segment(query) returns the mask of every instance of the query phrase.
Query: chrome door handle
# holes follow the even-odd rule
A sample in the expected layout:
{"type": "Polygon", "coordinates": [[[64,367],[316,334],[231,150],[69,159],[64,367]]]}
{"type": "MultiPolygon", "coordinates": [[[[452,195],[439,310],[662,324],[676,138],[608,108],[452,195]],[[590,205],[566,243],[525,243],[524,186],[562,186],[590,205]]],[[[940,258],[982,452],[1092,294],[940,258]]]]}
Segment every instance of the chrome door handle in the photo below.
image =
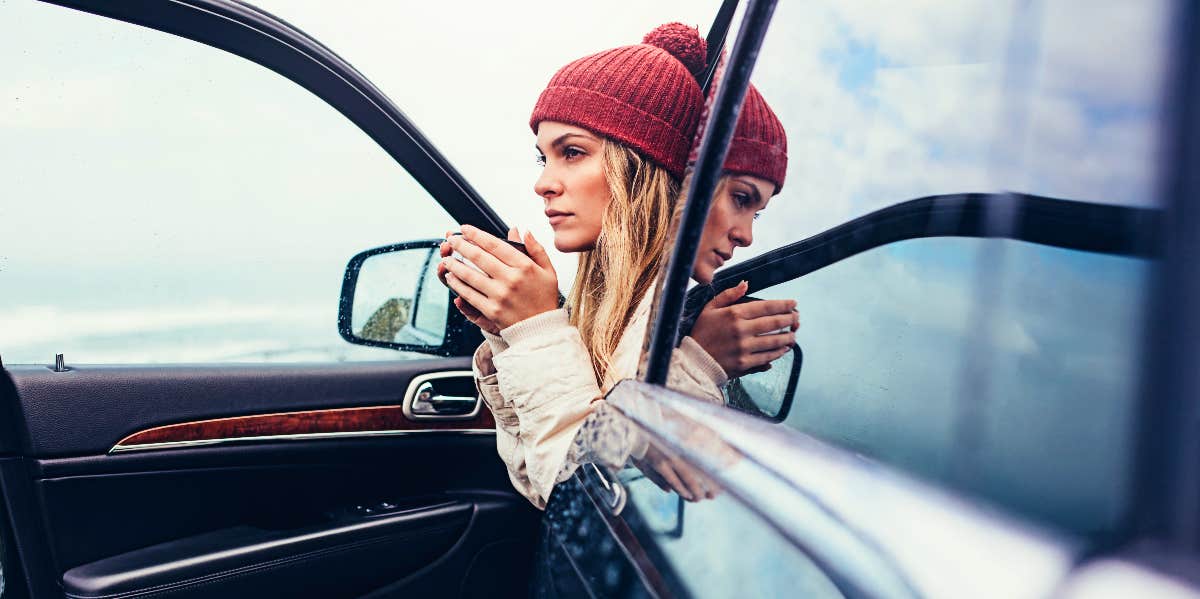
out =
{"type": "Polygon", "coordinates": [[[604,471],[593,463],[588,463],[588,465],[594,472],[604,490],[607,494],[604,498],[607,507],[613,515],[618,515],[622,512],[627,500],[627,494],[623,485],[615,477],[610,479],[604,471]]]}
{"type": "Polygon", "coordinates": [[[482,403],[477,395],[452,395],[438,393],[435,386],[435,380],[453,378],[466,379],[457,386],[462,386],[469,381],[472,388],[474,384],[472,371],[452,371],[423,374],[413,378],[410,383],[402,404],[402,410],[407,418],[415,420],[465,420],[474,418],[479,414],[482,403]]]}

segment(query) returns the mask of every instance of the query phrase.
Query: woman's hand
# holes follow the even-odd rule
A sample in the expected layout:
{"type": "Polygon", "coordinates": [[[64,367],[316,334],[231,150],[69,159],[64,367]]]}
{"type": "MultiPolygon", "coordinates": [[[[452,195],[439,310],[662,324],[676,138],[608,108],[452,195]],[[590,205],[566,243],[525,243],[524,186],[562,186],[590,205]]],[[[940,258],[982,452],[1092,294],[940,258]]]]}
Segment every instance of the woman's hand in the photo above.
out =
{"type": "MultiPolygon", "coordinates": [[[[453,298],[453,303],[463,316],[482,330],[493,335],[499,335],[500,327],[485,317],[473,306],[460,297],[453,298]]],[[[453,236],[453,232],[447,232],[445,236],[446,240],[440,246],[440,257],[447,258],[454,252],[448,240],[453,236]]],[[[437,276],[442,283],[448,286],[446,279],[449,269],[443,262],[439,261],[437,268],[437,276]]],[[[507,238],[516,240],[516,230],[511,227],[507,238]]]]}
{"type": "Polygon", "coordinates": [[[749,285],[745,281],[718,294],[704,308],[695,323],[690,336],[715,359],[730,379],[753,372],[760,372],[770,368],[770,363],[786,354],[795,342],[795,332],[799,325],[799,315],[795,310],[796,302],[792,300],[762,300],[739,304],[735,303],[746,294],[749,285]],[[785,328],[791,329],[782,333],[768,334],[785,328]]]}
{"type": "Polygon", "coordinates": [[[720,486],[697,469],[683,461],[659,450],[652,443],[642,460],[634,460],[634,464],[641,470],[643,474],[661,489],[668,492],[673,491],[689,502],[694,502],[714,498],[720,494],[720,486]]]}
{"type": "Polygon", "coordinates": [[[557,309],[559,292],[556,273],[543,246],[527,232],[523,241],[528,252],[528,257],[507,243],[475,227],[462,225],[462,236],[452,236],[443,246],[449,245],[450,253],[443,247],[439,275],[445,270],[444,281],[460,297],[454,303],[469,319],[479,324],[464,308],[459,300],[466,303],[481,317],[500,330],[539,314],[557,309]],[[455,250],[481,269],[482,273],[448,255],[455,250]]]}

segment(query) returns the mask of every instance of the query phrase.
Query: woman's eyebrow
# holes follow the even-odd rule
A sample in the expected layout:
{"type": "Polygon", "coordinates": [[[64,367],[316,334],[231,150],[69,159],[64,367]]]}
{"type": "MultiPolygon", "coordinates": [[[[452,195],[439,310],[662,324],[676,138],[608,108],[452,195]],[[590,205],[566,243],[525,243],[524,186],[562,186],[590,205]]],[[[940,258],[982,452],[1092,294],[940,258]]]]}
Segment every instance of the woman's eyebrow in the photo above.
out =
{"type": "Polygon", "coordinates": [[[757,186],[756,186],[750,182],[743,179],[735,179],[733,180],[749,188],[747,190],[751,195],[756,204],[762,202],[762,198],[757,186]]]}
{"type": "MultiPolygon", "coordinates": [[[[598,141],[597,138],[579,133],[569,132],[560,136],[551,142],[551,148],[557,148],[565,144],[568,139],[572,137],[578,137],[585,140],[594,141],[598,141]]],[[[535,143],[535,149],[540,153],[544,154],[544,153],[539,145],[535,143]]]]}
{"type": "Polygon", "coordinates": [[[567,140],[573,137],[577,137],[594,142],[595,138],[580,133],[568,132],[555,139],[552,143],[552,147],[558,147],[566,143],[567,140]]]}

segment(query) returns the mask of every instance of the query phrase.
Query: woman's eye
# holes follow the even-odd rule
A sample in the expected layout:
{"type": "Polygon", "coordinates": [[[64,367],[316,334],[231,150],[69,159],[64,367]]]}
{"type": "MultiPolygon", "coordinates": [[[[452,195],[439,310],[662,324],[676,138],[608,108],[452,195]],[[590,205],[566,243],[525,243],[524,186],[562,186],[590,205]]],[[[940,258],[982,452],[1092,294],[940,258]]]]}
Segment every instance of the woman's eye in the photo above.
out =
{"type": "Polygon", "coordinates": [[[546,165],[546,159],[545,155],[540,154],[535,157],[536,163],[540,166],[545,167],[546,165]]]}
{"type": "Polygon", "coordinates": [[[747,207],[751,205],[752,201],[749,195],[744,193],[734,193],[733,196],[735,203],[738,207],[743,208],[747,207]]]}
{"type": "Polygon", "coordinates": [[[753,216],[753,220],[758,220],[762,213],[763,212],[755,212],[753,216]]]}
{"type": "Polygon", "coordinates": [[[577,148],[572,147],[568,147],[563,150],[563,155],[565,159],[570,160],[584,155],[583,151],[577,148]]]}

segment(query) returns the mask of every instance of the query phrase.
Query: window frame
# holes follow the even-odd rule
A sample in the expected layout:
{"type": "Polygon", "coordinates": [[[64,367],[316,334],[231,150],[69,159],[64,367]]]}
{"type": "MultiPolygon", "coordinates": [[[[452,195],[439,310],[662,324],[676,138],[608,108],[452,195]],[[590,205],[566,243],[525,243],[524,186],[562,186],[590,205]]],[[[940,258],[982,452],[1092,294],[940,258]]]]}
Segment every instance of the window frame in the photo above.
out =
{"type": "Polygon", "coordinates": [[[967,193],[929,196],[906,201],[872,212],[800,241],[779,248],[724,270],[716,275],[710,289],[695,287],[689,294],[689,305],[746,280],[752,292],[795,279],[865,251],[904,240],[935,237],[965,237],[1009,239],[1074,250],[1150,259],[1161,256],[1163,212],[1159,209],[1068,200],[1018,193],[967,193]],[[988,211],[998,209],[1015,215],[1016,220],[1008,235],[995,235],[989,230],[988,211]]]}

